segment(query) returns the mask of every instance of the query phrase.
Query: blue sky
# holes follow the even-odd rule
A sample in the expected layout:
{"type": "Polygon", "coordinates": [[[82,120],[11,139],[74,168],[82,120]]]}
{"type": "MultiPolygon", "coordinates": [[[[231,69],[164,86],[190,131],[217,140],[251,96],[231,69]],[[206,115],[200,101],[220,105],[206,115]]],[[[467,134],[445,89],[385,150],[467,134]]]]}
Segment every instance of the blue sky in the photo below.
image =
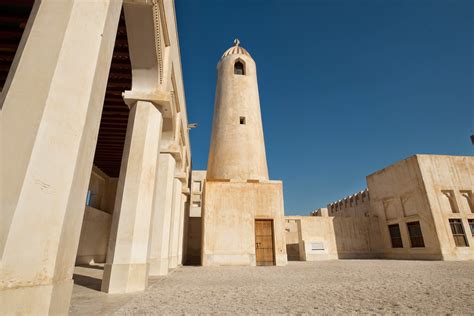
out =
{"type": "Polygon", "coordinates": [[[303,214],[366,187],[366,175],[416,153],[460,155],[473,155],[474,151],[468,137],[474,128],[474,1],[466,0],[295,0],[291,1],[249,0],[232,1],[224,0],[177,0],[176,5],[186,98],[189,121],[198,123],[198,128],[191,130],[193,169],[206,169],[210,138],[216,76],[216,65],[221,55],[237,36],[256,62],[270,178],[284,180],[285,214],[303,214]]]}

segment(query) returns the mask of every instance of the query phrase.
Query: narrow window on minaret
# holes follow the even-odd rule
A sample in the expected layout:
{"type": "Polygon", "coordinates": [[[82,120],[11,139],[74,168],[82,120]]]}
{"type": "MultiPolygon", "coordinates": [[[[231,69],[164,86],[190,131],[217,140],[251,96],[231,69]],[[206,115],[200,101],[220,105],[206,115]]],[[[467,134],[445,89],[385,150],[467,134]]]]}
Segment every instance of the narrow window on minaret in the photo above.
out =
{"type": "Polygon", "coordinates": [[[242,62],[238,61],[236,61],[234,65],[234,74],[241,75],[245,75],[244,64],[242,62]]]}
{"type": "Polygon", "coordinates": [[[241,116],[240,119],[240,123],[241,125],[245,125],[246,123],[246,118],[241,116]]]}

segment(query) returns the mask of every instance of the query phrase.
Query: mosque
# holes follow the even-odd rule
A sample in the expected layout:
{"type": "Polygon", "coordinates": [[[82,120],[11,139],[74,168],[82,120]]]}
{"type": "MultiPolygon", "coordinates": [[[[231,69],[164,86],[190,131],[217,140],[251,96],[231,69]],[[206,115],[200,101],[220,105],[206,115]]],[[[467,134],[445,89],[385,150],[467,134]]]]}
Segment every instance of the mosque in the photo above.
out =
{"type": "Polygon", "coordinates": [[[446,260],[474,260],[474,157],[415,155],[367,176],[367,189],[329,204],[305,216],[284,216],[283,181],[269,180],[255,61],[237,39],[217,63],[217,82],[208,170],[192,170],[189,134],[194,125],[188,123],[174,2],[170,0],[105,0],[101,1],[7,0],[0,3],[1,169],[0,275],[0,313],[5,314],[67,314],[74,282],[74,266],[90,266],[104,271],[101,290],[106,293],[127,293],[145,291],[149,276],[163,276],[184,264],[211,266],[235,265],[256,266],[285,266],[288,260],[303,261],[354,258],[372,258],[446,260]]]}

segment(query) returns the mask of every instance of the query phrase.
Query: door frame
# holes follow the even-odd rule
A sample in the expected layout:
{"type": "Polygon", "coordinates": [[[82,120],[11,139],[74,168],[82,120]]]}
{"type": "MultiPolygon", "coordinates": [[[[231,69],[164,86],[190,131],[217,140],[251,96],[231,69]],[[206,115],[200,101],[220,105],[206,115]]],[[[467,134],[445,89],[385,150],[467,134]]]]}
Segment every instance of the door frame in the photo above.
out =
{"type": "Polygon", "coordinates": [[[256,222],[259,221],[271,222],[272,242],[272,258],[273,262],[272,266],[275,266],[276,264],[275,245],[275,240],[274,223],[274,219],[272,218],[255,218],[254,221],[254,236],[255,256],[255,260],[256,266],[258,266],[257,262],[257,258],[256,233],[256,222]]]}

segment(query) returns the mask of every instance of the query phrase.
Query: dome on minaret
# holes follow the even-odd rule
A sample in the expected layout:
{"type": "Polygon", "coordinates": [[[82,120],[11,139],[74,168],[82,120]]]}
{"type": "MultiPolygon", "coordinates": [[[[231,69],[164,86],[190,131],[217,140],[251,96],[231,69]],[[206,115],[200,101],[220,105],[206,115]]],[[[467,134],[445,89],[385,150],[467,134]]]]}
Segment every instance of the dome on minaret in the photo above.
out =
{"type": "Polygon", "coordinates": [[[237,39],[235,39],[233,43],[233,46],[226,50],[222,56],[221,59],[230,55],[236,54],[240,54],[245,55],[251,57],[247,50],[244,48],[240,46],[240,41],[237,39]]]}

